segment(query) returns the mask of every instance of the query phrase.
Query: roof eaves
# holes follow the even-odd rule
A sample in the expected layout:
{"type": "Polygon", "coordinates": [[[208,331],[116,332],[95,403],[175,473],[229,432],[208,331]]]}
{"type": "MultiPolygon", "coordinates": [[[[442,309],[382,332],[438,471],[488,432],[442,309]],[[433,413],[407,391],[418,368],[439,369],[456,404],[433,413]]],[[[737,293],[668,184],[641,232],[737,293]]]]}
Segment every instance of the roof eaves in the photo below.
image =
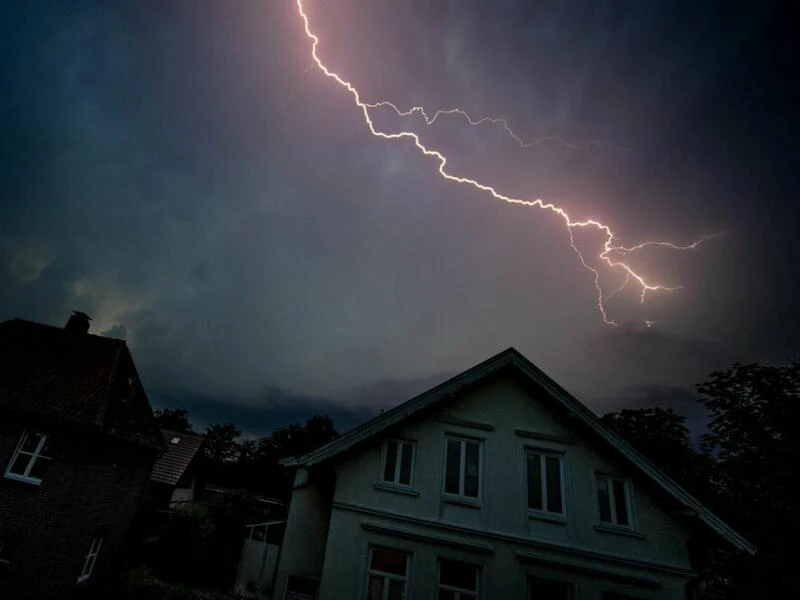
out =
{"type": "Polygon", "coordinates": [[[683,505],[695,510],[702,521],[735,547],[754,555],[757,550],[754,545],[731,528],[688,492],[666,475],[657,467],[601,422],[598,417],[553,380],[520,354],[516,360],[518,367],[547,391],[552,396],[559,400],[586,424],[683,505]]]}
{"type": "Polygon", "coordinates": [[[108,407],[112,399],[112,395],[113,385],[116,379],[120,360],[121,350],[120,346],[116,346],[111,368],[109,372],[103,396],[103,400],[100,406],[95,420],[95,424],[100,427],[103,427],[105,423],[105,418],[108,407]]]}

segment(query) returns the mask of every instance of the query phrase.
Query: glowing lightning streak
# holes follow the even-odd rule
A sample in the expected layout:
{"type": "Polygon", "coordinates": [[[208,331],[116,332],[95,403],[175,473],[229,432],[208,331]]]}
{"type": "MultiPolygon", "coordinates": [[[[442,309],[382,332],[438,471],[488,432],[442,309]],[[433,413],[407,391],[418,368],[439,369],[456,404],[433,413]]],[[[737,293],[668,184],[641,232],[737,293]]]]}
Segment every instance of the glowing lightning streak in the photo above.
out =
{"type": "MultiPolygon", "coordinates": [[[[366,107],[371,109],[384,107],[392,109],[399,117],[409,117],[416,113],[421,115],[427,125],[432,125],[440,115],[458,115],[462,117],[472,126],[479,126],[485,123],[500,125],[509,136],[516,141],[521,148],[526,149],[547,141],[556,141],[568,148],[576,150],[585,150],[592,146],[599,147],[605,146],[600,141],[591,140],[582,145],[573,144],[558,136],[548,136],[539,138],[527,143],[511,129],[506,119],[495,117],[484,117],[476,119],[464,110],[457,108],[438,110],[430,117],[422,106],[415,106],[406,111],[402,111],[393,103],[386,100],[374,103],[365,103],[366,107]]],[[[621,150],[627,150],[627,148],[615,147],[621,150]]]]}
{"type": "MultiPolygon", "coordinates": [[[[647,242],[631,247],[614,245],[615,235],[609,226],[595,220],[573,221],[563,209],[551,203],[545,203],[542,199],[528,200],[510,197],[499,192],[492,187],[470,178],[453,175],[446,170],[447,158],[441,152],[426,147],[415,132],[403,131],[388,133],[377,129],[370,116],[369,110],[379,105],[388,107],[391,103],[368,104],[362,101],[358,90],[350,83],[328,68],[320,59],[317,52],[319,38],[310,29],[309,21],[303,7],[303,0],[296,0],[299,15],[303,22],[306,35],[312,42],[311,54],[315,64],[325,76],[335,81],[351,94],[357,107],[361,110],[365,123],[373,136],[388,140],[409,139],[423,155],[433,158],[438,162],[438,172],[444,179],[461,184],[465,184],[486,192],[496,199],[509,203],[550,210],[562,218],[566,226],[572,248],[576,253],[583,267],[592,273],[597,294],[597,305],[605,324],[618,325],[615,321],[609,319],[605,309],[599,271],[587,263],[583,255],[576,245],[573,230],[577,228],[594,228],[602,232],[606,238],[598,258],[612,269],[622,270],[627,276],[622,288],[631,279],[636,281],[640,288],[640,299],[643,303],[647,291],[673,291],[680,288],[649,283],[625,263],[612,259],[609,255],[613,253],[628,254],[636,250],[653,245],[668,246],[678,251],[693,248],[711,236],[706,236],[687,246],[681,246],[666,242],[647,242]]],[[[392,104],[397,113],[403,113],[392,104]]],[[[648,327],[655,322],[648,321],[648,327]]],[[[474,121],[467,115],[471,123],[474,121]]],[[[460,110],[461,115],[467,114],[460,110]]]]}

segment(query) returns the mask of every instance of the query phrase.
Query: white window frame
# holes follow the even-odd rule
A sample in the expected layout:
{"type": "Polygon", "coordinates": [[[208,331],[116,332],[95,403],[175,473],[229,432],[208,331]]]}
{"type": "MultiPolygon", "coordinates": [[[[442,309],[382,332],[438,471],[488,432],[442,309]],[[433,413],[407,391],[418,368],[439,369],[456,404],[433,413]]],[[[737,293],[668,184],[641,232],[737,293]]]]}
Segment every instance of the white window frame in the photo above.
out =
{"type": "Polygon", "coordinates": [[[404,589],[404,597],[408,597],[408,585],[410,581],[411,558],[412,556],[410,552],[396,548],[391,548],[387,546],[377,545],[370,545],[368,553],[367,574],[366,583],[365,598],[369,593],[369,585],[371,577],[381,577],[383,581],[381,600],[388,600],[390,581],[395,581],[402,582],[404,589]],[[393,573],[389,573],[372,568],[372,553],[375,548],[378,548],[406,555],[406,562],[405,575],[401,576],[393,573]]]}
{"type": "Polygon", "coordinates": [[[409,489],[413,489],[416,457],[416,441],[410,440],[395,438],[390,438],[384,442],[379,477],[379,482],[384,485],[409,489]],[[400,470],[402,462],[402,453],[403,445],[409,445],[411,448],[411,461],[409,483],[402,483],[399,481],[400,477],[400,470]],[[391,443],[397,443],[397,452],[395,458],[395,466],[394,473],[395,477],[393,481],[385,479],[386,465],[388,457],[388,445],[391,443]]]}
{"type": "Polygon", "coordinates": [[[455,600],[461,600],[461,594],[477,599],[481,598],[481,566],[464,561],[443,558],[439,558],[437,565],[438,566],[437,585],[437,592],[442,591],[447,591],[455,593],[455,600]],[[441,568],[443,562],[459,563],[466,564],[474,568],[476,572],[476,588],[471,590],[441,583],[441,568]]]}
{"type": "Polygon", "coordinates": [[[483,474],[483,440],[479,438],[475,438],[453,434],[445,434],[443,470],[442,483],[442,492],[445,497],[462,499],[470,502],[477,503],[481,501],[482,494],[483,474]],[[466,474],[466,444],[477,444],[478,448],[478,477],[477,496],[468,496],[464,494],[466,474]],[[460,442],[459,489],[458,493],[446,491],[447,477],[447,454],[450,441],[460,442]]]}
{"type": "Polygon", "coordinates": [[[95,535],[92,539],[89,550],[85,558],[81,573],[77,580],[77,583],[81,583],[87,581],[91,576],[96,563],[97,557],[101,549],[103,541],[103,536],[95,535]]]}
{"type": "Polygon", "coordinates": [[[529,513],[534,516],[543,515],[551,518],[566,519],[567,515],[567,500],[565,454],[561,452],[534,447],[525,447],[526,506],[529,513]],[[555,512],[547,510],[548,498],[546,474],[546,457],[556,458],[559,463],[559,480],[561,491],[561,512],[555,512]],[[538,455],[540,463],[540,485],[542,496],[542,509],[537,509],[529,507],[528,489],[529,485],[527,479],[528,466],[527,462],[532,455],[538,455]]]}
{"type": "Polygon", "coordinates": [[[46,460],[52,460],[52,456],[43,455],[41,452],[48,439],[48,435],[42,432],[25,430],[22,434],[13,454],[5,469],[4,476],[9,479],[21,481],[37,485],[41,484],[42,479],[28,475],[36,462],[41,459],[46,460]],[[31,457],[23,474],[11,473],[11,468],[21,454],[31,457]],[[30,434],[36,434],[41,433],[41,437],[33,452],[23,451],[22,449],[30,434]]]}
{"type": "Polygon", "coordinates": [[[636,528],[633,499],[633,490],[632,485],[629,479],[625,477],[605,473],[597,472],[595,475],[595,501],[597,508],[598,521],[602,527],[614,528],[634,531],[636,528]],[[618,523],[613,482],[617,481],[623,484],[628,521],[627,525],[618,523]],[[607,482],[610,507],[611,522],[602,520],[600,507],[599,482],[601,479],[607,482]]]}
{"type": "Polygon", "coordinates": [[[0,564],[10,564],[10,558],[3,558],[3,552],[7,550],[10,546],[7,540],[0,533],[0,564]]]}

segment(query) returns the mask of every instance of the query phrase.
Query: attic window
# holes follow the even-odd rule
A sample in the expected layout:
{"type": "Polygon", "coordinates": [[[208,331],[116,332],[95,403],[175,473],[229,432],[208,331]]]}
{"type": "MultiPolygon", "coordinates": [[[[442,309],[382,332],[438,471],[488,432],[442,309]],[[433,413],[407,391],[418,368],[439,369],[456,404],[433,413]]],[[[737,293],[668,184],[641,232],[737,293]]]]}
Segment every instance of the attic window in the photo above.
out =
{"type": "Polygon", "coordinates": [[[181,440],[179,437],[175,436],[176,437],[172,437],[170,441],[170,444],[175,445],[179,444],[181,440]]]}
{"type": "Polygon", "coordinates": [[[11,543],[6,539],[0,530],[0,564],[7,564],[11,562],[11,543]]]}
{"type": "Polygon", "coordinates": [[[601,474],[597,474],[597,487],[599,514],[601,523],[628,529],[632,529],[632,501],[629,481],[625,479],[601,474]]]}
{"type": "Polygon", "coordinates": [[[49,449],[49,438],[46,434],[39,432],[31,432],[25,431],[22,435],[15,450],[14,454],[5,472],[5,477],[38,485],[51,461],[49,449]]]}

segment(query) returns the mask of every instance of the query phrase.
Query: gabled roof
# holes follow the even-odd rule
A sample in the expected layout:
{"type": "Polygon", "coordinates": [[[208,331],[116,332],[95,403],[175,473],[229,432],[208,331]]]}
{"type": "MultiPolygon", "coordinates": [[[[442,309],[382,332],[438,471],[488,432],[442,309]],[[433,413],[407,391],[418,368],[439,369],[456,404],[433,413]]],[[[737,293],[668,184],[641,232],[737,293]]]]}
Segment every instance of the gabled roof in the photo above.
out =
{"type": "Polygon", "coordinates": [[[176,485],[199,451],[203,442],[203,437],[199,435],[177,432],[162,429],[161,433],[167,450],[155,461],[151,476],[151,480],[171,485],[176,485]]]}
{"type": "Polygon", "coordinates": [[[139,380],[129,351],[124,341],[86,333],[82,333],[19,319],[0,322],[0,411],[76,426],[105,433],[114,437],[159,450],[163,448],[163,442],[145,392],[139,380]]]}
{"type": "Polygon", "coordinates": [[[281,461],[286,466],[298,466],[309,467],[332,460],[369,440],[390,428],[421,414],[428,409],[453,397],[465,388],[474,384],[505,369],[513,369],[529,382],[547,393],[552,400],[558,404],[579,422],[586,426],[607,444],[676,501],[697,515],[698,519],[738,549],[755,554],[756,548],[746,539],[731,528],[696,499],[610,429],[591,411],[538,368],[514,348],[509,348],[443,383],[391,409],[364,423],[324,446],[305,455],[281,461]]]}

